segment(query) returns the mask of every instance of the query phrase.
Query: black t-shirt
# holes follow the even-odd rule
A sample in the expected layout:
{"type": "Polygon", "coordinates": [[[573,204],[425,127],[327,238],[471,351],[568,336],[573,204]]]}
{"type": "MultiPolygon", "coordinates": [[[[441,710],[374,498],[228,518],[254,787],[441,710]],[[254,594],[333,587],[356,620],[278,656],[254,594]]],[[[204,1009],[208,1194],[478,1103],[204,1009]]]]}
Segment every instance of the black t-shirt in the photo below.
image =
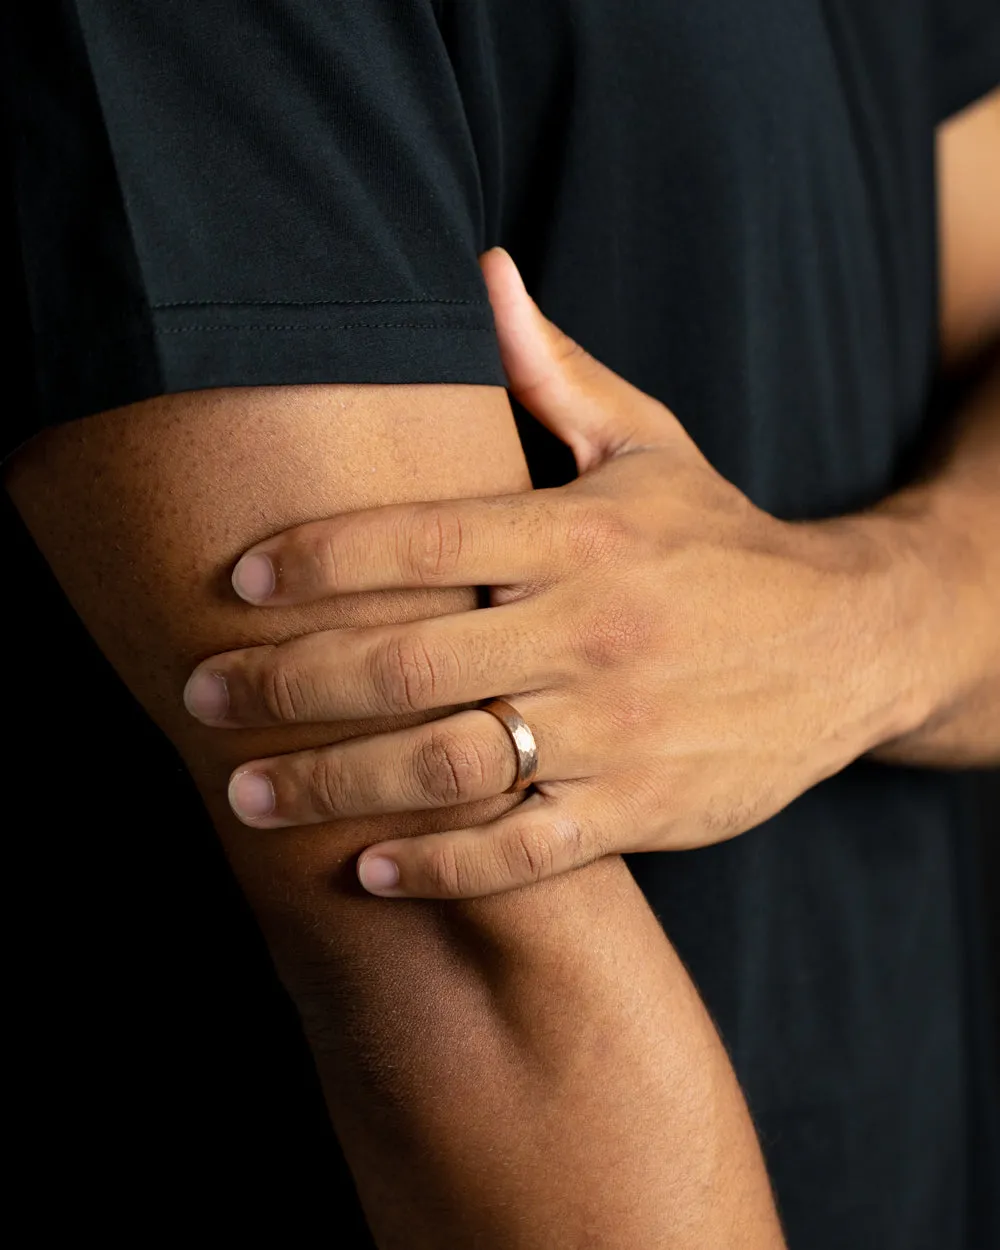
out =
{"type": "MultiPolygon", "coordinates": [[[[7,235],[15,329],[9,369],[23,387],[2,418],[5,454],[40,427],[161,393],[230,384],[504,381],[476,254],[499,242],[512,253],[543,310],[605,364],[672,407],[710,460],[759,505],[786,519],[842,514],[882,497],[906,477],[932,434],[936,323],[933,127],[1000,81],[1000,6],[989,0],[425,0],[81,0],[56,6],[22,5],[9,75],[15,226],[7,235]]],[[[23,739],[7,784],[30,797],[29,836],[18,840],[35,933],[25,1060],[44,1162],[76,1220],[141,1240],[169,1220],[198,1221],[191,1233],[281,1227],[281,1245],[304,1245],[314,1227],[337,1247],[369,1244],[294,1021],[184,770],[88,641],[13,518],[7,524],[8,584],[18,588],[14,708],[23,739]],[[63,683],[85,727],[53,774],[45,691],[63,683]],[[110,768],[146,777],[148,843],[98,782],[110,768]]],[[[961,792],[955,777],[858,763],[738,840],[697,852],[634,857],[632,868],[719,1022],[760,1131],[793,1250],[984,1250],[995,1196],[987,1067],[961,792]]],[[[536,486],[568,480],[568,453],[520,410],[516,413],[536,486]]]]}

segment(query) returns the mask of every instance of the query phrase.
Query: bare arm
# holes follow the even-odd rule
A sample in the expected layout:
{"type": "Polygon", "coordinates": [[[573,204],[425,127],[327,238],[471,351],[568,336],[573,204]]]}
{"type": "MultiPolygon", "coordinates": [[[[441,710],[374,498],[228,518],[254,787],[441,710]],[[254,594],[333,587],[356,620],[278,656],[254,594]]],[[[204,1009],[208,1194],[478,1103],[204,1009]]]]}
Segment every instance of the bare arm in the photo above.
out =
{"type": "Polygon", "coordinates": [[[504,391],[483,388],[430,386],[332,386],[205,392],[157,399],[51,430],[20,451],[8,473],[7,488],[78,612],[121,675],[186,759],[306,1025],[333,1118],[381,1247],[647,1247],[772,1247],[782,1244],[760,1155],[732,1070],[695,991],[621,860],[613,858],[530,889],[469,903],[387,902],[360,895],[352,864],[357,850],[382,838],[485,820],[512,800],[270,832],[248,829],[233,818],[224,795],[229,772],[242,761],[386,727],[371,723],[218,732],[198,725],[182,707],[181,692],[193,665],[210,654],[326,628],[410,619],[470,607],[471,591],[447,590],[356,595],[263,614],[238,602],[227,581],[235,558],[252,543],[295,523],[377,503],[525,490],[529,481],[504,391]]]}
{"type": "Polygon", "coordinates": [[[954,372],[974,368],[978,378],[954,424],[949,447],[921,482],[891,498],[866,519],[893,554],[899,601],[911,623],[890,660],[899,668],[899,689],[909,695],[919,681],[923,717],[912,731],[883,745],[876,754],[891,762],[946,766],[1000,764],[1000,375],[1000,89],[941,127],[938,140],[941,255],[941,346],[944,366],[954,372]]]}

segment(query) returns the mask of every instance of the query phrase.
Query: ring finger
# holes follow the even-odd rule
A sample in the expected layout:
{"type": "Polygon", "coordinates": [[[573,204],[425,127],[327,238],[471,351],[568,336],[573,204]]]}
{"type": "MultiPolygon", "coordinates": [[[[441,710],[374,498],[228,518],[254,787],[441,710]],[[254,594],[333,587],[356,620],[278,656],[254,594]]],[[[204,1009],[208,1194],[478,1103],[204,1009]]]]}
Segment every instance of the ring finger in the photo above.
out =
{"type": "MultiPolygon", "coordinates": [[[[513,785],[518,758],[507,730],[493,714],[473,708],[418,726],[249,763],[234,771],[229,784],[229,802],[239,819],[260,829],[298,826],[342,818],[453,806],[498,795],[513,785]]],[[[565,747],[562,733],[554,727],[564,725],[560,700],[550,695],[513,696],[517,709],[531,729],[538,747],[539,767],[536,780],[560,780],[580,775],[580,761],[565,747]]]]}

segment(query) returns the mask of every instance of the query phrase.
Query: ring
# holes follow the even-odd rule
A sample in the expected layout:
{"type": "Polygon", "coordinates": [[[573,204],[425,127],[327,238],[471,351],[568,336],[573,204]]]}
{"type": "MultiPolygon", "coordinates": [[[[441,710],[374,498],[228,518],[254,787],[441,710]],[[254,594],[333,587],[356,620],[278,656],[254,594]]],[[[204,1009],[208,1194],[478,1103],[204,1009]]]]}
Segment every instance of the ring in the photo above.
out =
{"type": "Polygon", "coordinates": [[[517,772],[514,780],[504,793],[516,792],[528,788],[532,783],[538,769],[538,751],[534,735],[524,719],[511,704],[502,699],[493,699],[479,705],[481,709],[489,712],[499,720],[506,730],[515,748],[517,772]]]}

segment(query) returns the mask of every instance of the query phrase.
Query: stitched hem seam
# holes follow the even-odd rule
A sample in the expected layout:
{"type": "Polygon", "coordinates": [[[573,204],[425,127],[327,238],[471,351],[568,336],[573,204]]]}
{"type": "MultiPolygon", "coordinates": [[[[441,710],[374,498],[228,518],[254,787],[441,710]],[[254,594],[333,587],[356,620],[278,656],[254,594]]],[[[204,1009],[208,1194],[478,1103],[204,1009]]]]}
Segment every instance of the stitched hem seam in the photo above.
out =
{"type": "Polygon", "coordinates": [[[262,307],[309,307],[362,306],[388,304],[393,305],[411,305],[415,304],[481,307],[489,306],[488,301],[467,299],[442,299],[420,298],[397,299],[393,298],[374,299],[284,300],[258,300],[246,301],[226,299],[159,302],[148,305],[151,311],[186,308],[237,307],[243,308],[262,307]]]}
{"type": "Polygon", "coordinates": [[[361,329],[401,328],[427,330],[458,329],[492,334],[496,331],[491,327],[470,325],[466,323],[373,323],[355,322],[355,323],[336,325],[317,323],[293,324],[234,324],[192,325],[180,327],[153,327],[152,332],[158,335],[173,335],[193,333],[221,332],[328,331],[339,331],[361,329]]]}

